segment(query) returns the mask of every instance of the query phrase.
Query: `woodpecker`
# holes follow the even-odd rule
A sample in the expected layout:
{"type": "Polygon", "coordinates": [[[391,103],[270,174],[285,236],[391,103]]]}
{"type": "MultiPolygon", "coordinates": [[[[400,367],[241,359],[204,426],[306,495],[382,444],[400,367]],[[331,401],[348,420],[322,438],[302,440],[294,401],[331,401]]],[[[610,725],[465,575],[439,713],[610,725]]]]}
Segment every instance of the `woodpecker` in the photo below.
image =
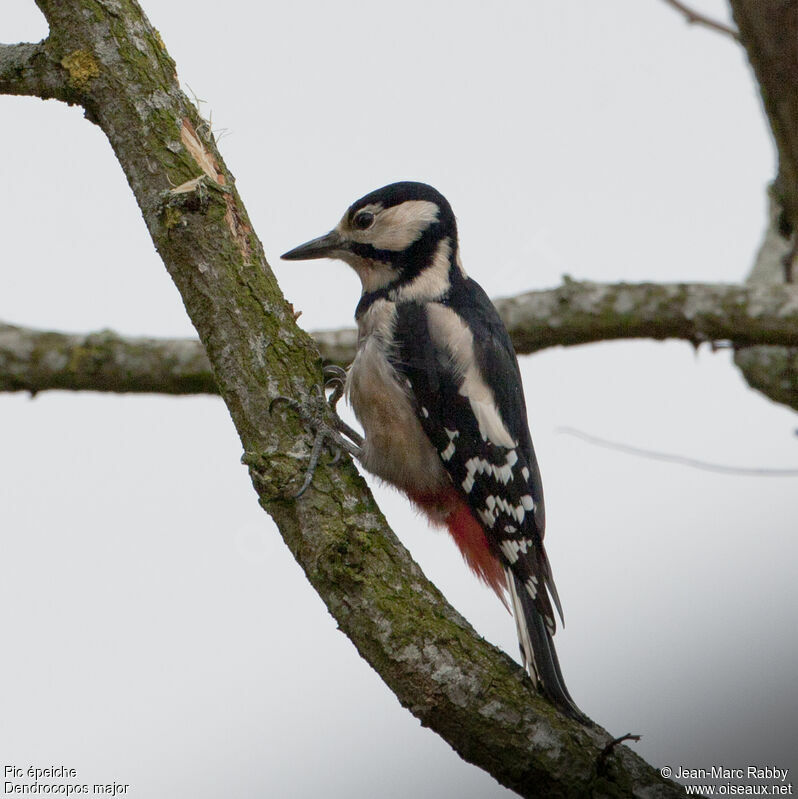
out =
{"type": "Polygon", "coordinates": [[[368,471],[404,492],[435,524],[447,526],[469,567],[507,604],[506,591],[515,618],[523,664],[534,681],[561,710],[580,721],[587,721],[567,691],[552,639],[556,628],[552,603],[563,614],[544,545],[545,516],[542,482],[529,430],[520,371],[510,338],[488,295],[466,273],[461,262],[455,216],[447,200],[431,186],[416,182],[397,182],[372,192],[353,203],[333,230],[282,255],[287,260],[334,258],[349,263],[363,283],[355,314],[358,330],[357,354],[345,377],[345,393],[365,433],[364,439],[339,420],[336,428],[350,439],[332,434],[368,471]]]}

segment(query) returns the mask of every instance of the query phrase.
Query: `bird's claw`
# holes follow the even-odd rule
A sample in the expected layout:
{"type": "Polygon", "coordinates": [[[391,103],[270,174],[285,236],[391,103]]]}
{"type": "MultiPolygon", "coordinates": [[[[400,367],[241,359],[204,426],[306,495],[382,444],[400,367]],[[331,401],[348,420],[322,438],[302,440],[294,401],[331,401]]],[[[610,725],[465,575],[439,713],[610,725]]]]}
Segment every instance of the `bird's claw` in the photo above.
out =
{"type": "Polygon", "coordinates": [[[323,369],[323,375],[325,379],[324,387],[325,391],[331,388],[332,392],[327,400],[334,413],[338,402],[344,393],[346,384],[346,371],[342,368],[333,364],[328,364],[323,369]]]}
{"type": "Polygon", "coordinates": [[[309,461],[301,487],[293,496],[294,500],[300,498],[310,486],[323,449],[326,447],[332,456],[331,466],[339,463],[343,449],[356,457],[360,455],[363,438],[342,420],[336,412],[336,406],[344,390],[345,371],[338,367],[333,366],[324,368],[325,383],[323,389],[316,385],[311,391],[308,404],[290,397],[278,396],[269,403],[269,414],[277,404],[283,404],[298,414],[306,428],[314,434],[314,438],[309,461]],[[326,390],[332,386],[332,396],[327,399],[326,390]]]}

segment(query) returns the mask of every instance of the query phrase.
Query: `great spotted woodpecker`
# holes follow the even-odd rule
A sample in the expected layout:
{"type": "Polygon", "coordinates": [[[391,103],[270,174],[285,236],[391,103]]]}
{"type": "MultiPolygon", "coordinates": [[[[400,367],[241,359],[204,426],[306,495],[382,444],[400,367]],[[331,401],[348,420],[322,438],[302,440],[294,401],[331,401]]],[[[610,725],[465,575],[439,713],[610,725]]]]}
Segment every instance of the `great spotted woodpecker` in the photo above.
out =
{"type": "Polygon", "coordinates": [[[505,601],[508,591],[525,667],[544,693],[568,715],[585,721],[565,686],[553,642],[555,623],[552,601],[562,619],[562,610],[543,543],[545,520],[542,483],[529,431],[519,366],[509,336],[494,306],[480,286],[467,276],[460,259],[455,215],[446,199],[430,185],[401,181],[372,192],[353,203],[333,231],[283,254],[287,260],[334,258],[347,262],[361,278],[363,290],[355,315],[358,327],[358,350],[346,377],[346,393],[365,434],[365,440],[338,421],[351,442],[339,438],[369,471],[403,491],[434,523],[446,525],[471,569],[505,601]]]}

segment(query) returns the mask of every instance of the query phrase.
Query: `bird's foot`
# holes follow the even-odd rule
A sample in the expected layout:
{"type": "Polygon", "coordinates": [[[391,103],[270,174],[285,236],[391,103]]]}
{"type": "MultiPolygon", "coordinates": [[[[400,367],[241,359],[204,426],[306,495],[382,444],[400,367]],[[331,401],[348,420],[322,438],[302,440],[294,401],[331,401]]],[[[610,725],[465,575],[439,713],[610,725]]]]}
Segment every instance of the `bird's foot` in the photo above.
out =
{"type": "MultiPolygon", "coordinates": [[[[336,365],[328,365],[323,368],[323,373],[325,380],[324,386],[325,392],[332,391],[327,398],[327,403],[332,411],[335,427],[337,431],[352,441],[357,446],[357,452],[347,449],[353,456],[359,457],[363,442],[362,436],[339,417],[337,413],[337,404],[345,391],[346,377],[346,370],[336,365]]],[[[340,448],[337,456],[340,457],[340,448]]]]}
{"type": "Polygon", "coordinates": [[[276,405],[283,404],[296,412],[304,424],[314,435],[314,441],[302,485],[292,498],[296,499],[300,498],[310,486],[323,449],[327,448],[333,456],[332,464],[338,463],[343,450],[355,457],[360,457],[364,438],[338,416],[336,409],[337,404],[343,394],[346,372],[338,366],[326,366],[324,370],[325,382],[323,390],[315,385],[304,402],[283,396],[276,397],[269,405],[270,414],[276,405]],[[331,391],[329,398],[326,391],[331,391]]]}

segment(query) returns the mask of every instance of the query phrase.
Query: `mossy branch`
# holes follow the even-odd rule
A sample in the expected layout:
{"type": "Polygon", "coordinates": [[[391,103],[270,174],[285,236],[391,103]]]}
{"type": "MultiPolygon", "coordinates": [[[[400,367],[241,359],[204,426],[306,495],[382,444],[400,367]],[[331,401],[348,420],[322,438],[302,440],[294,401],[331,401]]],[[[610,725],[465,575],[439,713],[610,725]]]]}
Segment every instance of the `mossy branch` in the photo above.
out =
{"type": "Polygon", "coordinates": [[[694,343],[729,341],[739,347],[777,343],[798,347],[798,287],[746,287],[737,285],[676,283],[608,284],[581,282],[566,279],[563,285],[555,289],[527,293],[495,301],[512,334],[514,343],[520,353],[530,353],[552,346],[565,346],[620,339],[645,338],[658,340],[681,339],[694,343]]]}
{"type": "Polygon", "coordinates": [[[625,747],[617,747],[599,770],[599,757],[613,738],[600,728],[587,729],[563,717],[538,695],[519,665],[480,638],[429,583],[387,526],[360,476],[349,462],[318,469],[313,489],[297,502],[285,492],[304,466],[309,446],[297,417],[285,408],[270,415],[270,403],[278,394],[305,398],[321,377],[319,354],[311,338],[296,326],[290,305],[283,298],[228,171],[203,120],[179,88],[172,60],[135,0],[37,0],[51,27],[46,47],[52,59],[66,68],[74,95],[107,136],[137,200],[150,235],[178,289],[212,366],[216,383],[237,428],[261,505],[271,514],[293,554],[343,630],[403,704],[462,755],[523,796],[668,797],[684,793],[625,747]]]}
{"type": "Polygon", "coordinates": [[[68,72],[54,57],[47,41],[38,43],[0,44],[0,94],[39,97],[43,99],[57,98],[69,102],[73,101],[68,83],[68,72]]]}
{"type": "Polygon", "coordinates": [[[219,394],[204,348],[199,341],[190,339],[162,339],[126,338],[109,331],[86,334],[71,334],[34,330],[0,323],[0,392],[26,391],[35,394],[50,389],[63,390],[126,393],[133,392],[177,395],[194,394],[219,394]]]}
{"type": "MultiPolygon", "coordinates": [[[[520,355],[555,346],[569,346],[601,341],[639,338],[687,340],[692,343],[729,341],[738,349],[759,345],[779,345],[798,349],[798,286],[745,286],[714,284],[600,284],[567,280],[561,287],[495,300],[520,355]]],[[[202,344],[188,339],[150,339],[124,338],[108,331],[87,335],[51,333],[0,324],[0,391],[26,390],[34,393],[49,389],[185,394],[218,392],[202,344]]],[[[353,360],[356,343],[355,329],[317,331],[312,334],[324,360],[345,365],[353,360]]]]}

